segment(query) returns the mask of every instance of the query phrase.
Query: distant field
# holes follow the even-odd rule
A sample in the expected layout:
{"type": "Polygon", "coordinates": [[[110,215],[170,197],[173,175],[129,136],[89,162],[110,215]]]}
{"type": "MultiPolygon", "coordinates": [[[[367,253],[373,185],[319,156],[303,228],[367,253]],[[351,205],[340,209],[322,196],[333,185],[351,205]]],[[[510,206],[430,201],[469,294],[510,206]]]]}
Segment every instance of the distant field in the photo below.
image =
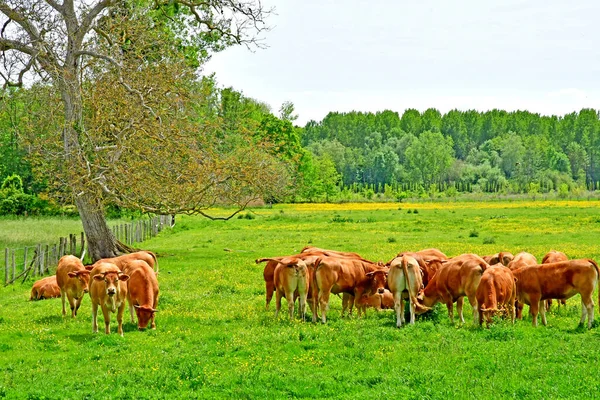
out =
{"type": "MultiPolygon", "coordinates": [[[[451,326],[444,307],[438,305],[431,314],[417,319],[416,325],[397,329],[392,312],[369,312],[366,318],[340,318],[341,301],[334,295],[327,325],[289,321],[285,312],[276,321],[264,308],[263,265],[255,265],[254,258],[291,254],[308,245],[358,252],[368,259],[389,261],[398,251],[437,247],[450,256],[472,251],[484,255],[503,250],[531,252],[540,259],[550,249],[562,250],[571,258],[590,257],[600,261],[600,202],[545,202],[532,202],[305,205],[281,205],[242,212],[243,218],[223,222],[194,217],[177,217],[176,227],[143,244],[159,254],[161,293],[156,331],[138,332],[134,325],[126,322],[124,339],[116,335],[116,321],[113,315],[113,335],[91,334],[90,298],[85,298],[77,321],[60,315],[60,299],[28,303],[31,281],[0,289],[0,398],[20,399],[231,398],[328,398],[351,399],[415,398],[438,399],[461,398],[546,398],[596,398],[599,392],[600,328],[586,329],[577,327],[581,311],[579,295],[567,301],[567,309],[553,310],[548,316],[549,326],[533,328],[529,317],[513,326],[501,320],[489,329],[473,327],[468,305],[465,310],[466,326],[451,326]]],[[[1,234],[10,237],[4,220],[0,220],[1,234]]]]}

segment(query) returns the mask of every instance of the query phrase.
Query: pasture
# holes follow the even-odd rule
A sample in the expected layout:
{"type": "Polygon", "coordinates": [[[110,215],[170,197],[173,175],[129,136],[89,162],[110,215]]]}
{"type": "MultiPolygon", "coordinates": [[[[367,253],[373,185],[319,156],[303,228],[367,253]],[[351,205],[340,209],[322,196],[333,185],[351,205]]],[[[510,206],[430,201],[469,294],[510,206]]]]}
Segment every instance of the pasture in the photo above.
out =
{"type": "Polygon", "coordinates": [[[597,367],[600,362],[600,326],[589,330],[578,326],[581,309],[579,295],[567,300],[567,307],[548,313],[548,326],[532,327],[529,315],[514,325],[498,319],[490,329],[475,327],[466,301],[464,326],[449,324],[445,307],[438,304],[433,312],[417,318],[416,325],[396,329],[393,312],[368,310],[366,318],[340,318],[341,300],[333,295],[327,325],[289,321],[286,312],[273,319],[274,299],[270,311],[265,311],[263,266],[254,264],[256,258],[297,253],[306,245],[357,252],[369,259],[387,261],[400,251],[436,247],[450,256],[471,252],[483,255],[502,251],[528,251],[540,259],[550,249],[562,250],[571,258],[600,258],[600,202],[548,202],[527,202],[307,205],[283,205],[252,210],[228,222],[206,220],[201,217],[177,217],[176,226],[143,243],[143,247],[159,254],[160,290],[156,331],[138,331],[125,314],[124,337],[117,336],[114,314],[111,335],[91,334],[91,304],[86,295],[76,320],[61,317],[60,298],[28,303],[32,280],[0,289],[0,398],[16,399],[241,398],[424,398],[428,399],[479,398],[595,398],[600,390],[597,367]]]}

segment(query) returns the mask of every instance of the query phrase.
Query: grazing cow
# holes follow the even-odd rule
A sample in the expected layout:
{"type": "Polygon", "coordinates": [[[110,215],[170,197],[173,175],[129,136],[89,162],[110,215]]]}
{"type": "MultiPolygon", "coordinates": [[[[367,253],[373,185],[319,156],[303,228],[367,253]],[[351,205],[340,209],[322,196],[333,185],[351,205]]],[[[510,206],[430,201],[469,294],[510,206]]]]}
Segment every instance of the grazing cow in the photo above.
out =
{"type": "Polygon", "coordinates": [[[69,302],[72,313],[72,317],[75,318],[82,301],[84,294],[88,292],[89,287],[90,271],[85,268],[80,259],[75,256],[69,255],[65,255],[59,261],[56,273],[56,280],[61,292],[62,306],[62,315],[66,316],[65,303],[65,297],[67,297],[69,302]]]}
{"type": "Polygon", "coordinates": [[[123,272],[130,277],[127,281],[127,296],[130,312],[131,322],[135,324],[134,317],[134,308],[137,315],[137,325],[139,330],[146,329],[151,320],[151,328],[156,330],[155,317],[155,313],[159,311],[157,309],[159,291],[159,287],[156,275],[152,268],[144,260],[133,260],[123,264],[123,272]]]}
{"type": "Polygon", "coordinates": [[[276,306],[275,317],[277,317],[281,308],[281,298],[285,297],[287,301],[290,321],[293,319],[295,297],[299,297],[299,302],[300,312],[303,321],[305,320],[306,306],[311,276],[311,274],[304,260],[298,257],[287,257],[285,258],[268,260],[278,262],[274,272],[274,285],[276,289],[276,306]]]}
{"type": "MultiPolygon", "coordinates": [[[[568,258],[565,253],[559,251],[551,250],[543,257],[542,264],[546,264],[564,261],[568,261],[568,258]]],[[[545,303],[546,311],[550,310],[552,303],[552,299],[547,299],[545,303]]],[[[566,299],[558,299],[558,305],[562,305],[566,306],[566,299]]]]}
{"type": "MultiPolygon", "coordinates": [[[[326,323],[326,315],[329,305],[329,300],[330,294],[347,293],[354,296],[355,302],[361,297],[364,292],[364,287],[361,283],[368,279],[366,274],[373,271],[385,269],[380,265],[365,260],[353,259],[346,259],[335,257],[323,257],[318,259],[312,265],[314,272],[313,281],[311,284],[312,300],[311,305],[313,313],[313,322],[316,322],[317,314],[317,305],[320,307],[322,323],[326,323]]],[[[306,263],[310,268],[311,264],[306,263]]]]}
{"type": "Polygon", "coordinates": [[[31,291],[30,300],[37,300],[55,298],[61,297],[61,293],[60,288],[57,283],[55,275],[38,280],[34,283],[31,291]]]}
{"type": "Polygon", "coordinates": [[[498,312],[500,307],[507,310],[511,318],[513,325],[515,320],[515,309],[516,287],[515,278],[510,269],[499,263],[486,269],[483,273],[476,292],[477,303],[477,307],[479,314],[479,325],[482,326],[484,315],[488,328],[491,323],[493,313],[498,312]]]}
{"type": "MultiPolygon", "coordinates": [[[[274,271],[278,264],[278,260],[279,260],[285,257],[273,257],[269,258],[264,258],[256,260],[256,263],[267,262],[263,271],[263,276],[266,288],[266,303],[265,308],[268,310],[274,291],[275,293],[274,276],[274,271]]],[[[303,258],[314,256],[322,256],[346,258],[364,260],[361,256],[356,253],[348,252],[343,252],[318,248],[316,247],[308,246],[303,248],[301,253],[296,255],[288,256],[286,257],[299,257],[303,258]]]]}
{"type": "Polygon", "coordinates": [[[578,293],[581,295],[582,307],[582,316],[579,324],[584,324],[587,315],[588,321],[588,328],[591,328],[594,319],[593,302],[592,295],[600,276],[597,263],[590,259],[580,259],[547,264],[543,264],[532,266],[526,266],[512,271],[517,280],[517,302],[530,305],[530,313],[533,317],[532,326],[537,326],[538,310],[541,314],[543,325],[547,324],[543,300],[551,298],[560,299],[567,299],[578,293]]]}
{"type": "Polygon", "coordinates": [[[419,264],[415,258],[405,254],[392,260],[388,276],[388,286],[394,298],[394,308],[396,313],[397,321],[396,325],[399,329],[405,321],[404,316],[404,305],[403,296],[405,291],[410,302],[410,324],[414,324],[415,320],[415,313],[418,309],[421,313],[430,309],[430,307],[425,307],[417,301],[417,296],[423,285],[422,282],[421,272],[419,264]]]}
{"type": "Polygon", "coordinates": [[[138,251],[131,253],[122,255],[117,257],[100,259],[94,263],[94,266],[100,263],[104,263],[106,262],[115,264],[118,268],[122,270],[125,263],[135,260],[144,260],[158,275],[159,269],[158,261],[156,256],[153,252],[149,251],[138,251]]]}
{"type": "Polygon", "coordinates": [[[389,290],[385,289],[383,294],[376,293],[371,295],[363,294],[358,302],[359,306],[363,308],[366,315],[366,308],[369,307],[375,308],[378,311],[384,309],[394,309],[394,301],[393,294],[389,290]]]}
{"type": "Polygon", "coordinates": [[[514,256],[513,260],[508,263],[508,268],[512,270],[525,266],[532,265],[538,265],[537,258],[531,254],[526,252],[521,252],[514,256]]]}
{"type": "MultiPolygon", "coordinates": [[[[457,302],[457,309],[461,323],[464,323],[463,308],[464,296],[467,296],[473,310],[473,320],[476,324],[478,314],[476,304],[476,291],[483,273],[488,265],[482,258],[475,254],[463,254],[441,263],[446,264],[441,267],[418,297],[419,302],[426,307],[432,307],[438,302],[442,302],[446,304],[450,321],[454,324],[453,309],[453,303],[457,302]]],[[[417,315],[425,312],[417,310],[417,315]]]]}
{"type": "Polygon", "coordinates": [[[127,295],[127,281],[130,277],[125,274],[113,263],[96,263],[94,269],[90,272],[93,277],[90,286],[90,295],[92,302],[92,314],[93,322],[92,329],[94,334],[98,332],[97,318],[98,306],[101,307],[104,319],[105,327],[105,333],[110,335],[110,312],[114,313],[117,312],[118,332],[123,337],[122,321],[127,295]]]}
{"type": "Polygon", "coordinates": [[[500,252],[493,255],[486,256],[482,257],[489,265],[494,265],[499,263],[505,266],[509,266],[507,265],[514,259],[514,255],[512,253],[508,252],[500,252]]]}

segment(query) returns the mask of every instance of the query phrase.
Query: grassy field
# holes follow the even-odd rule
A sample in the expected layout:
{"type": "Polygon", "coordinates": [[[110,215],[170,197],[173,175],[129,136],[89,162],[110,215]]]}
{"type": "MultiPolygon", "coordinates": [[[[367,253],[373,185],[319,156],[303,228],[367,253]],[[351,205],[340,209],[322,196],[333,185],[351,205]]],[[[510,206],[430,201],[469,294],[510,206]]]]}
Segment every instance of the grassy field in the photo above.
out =
{"type": "MultiPolygon", "coordinates": [[[[533,328],[529,317],[513,326],[500,320],[489,329],[473,327],[467,301],[464,326],[451,326],[442,305],[413,325],[397,329],[392,311],[369,312],[366,318],[340,318],[341,300],[334,295],[326,325],[289,321],[285,312],[275,321],[272,311],[264,311],[263,265],[254,264],[255,258],[295,253],[307,245],[357,252],[370,259],[389,261],[398,251],[437,247],[450,256],[471,251],[482,255],[504,250],[516,253],[525,249],[540,258],[550,249],[562,250],[572,258],[590,257],[600,261],[600,202],[542,202],[307,205],[284,205],[250,211],[247,218],[213,222],[197,217],[178,217],[176,227],[143,244],[159,254],[161,291],[156,331],[138,332],[134,324],[126,322],[124,338],[116,335],[116,320],[111,335],[91,334],[90,298],[85,298],[77,320],[61,317],[60,299],[27,302],[32,281],[0,289],[0,398],[18,399],[247,398],[258,399],[301,398],[378,399],[391,397],[416,399],[483,398],[553,399],[599,397],[600,327],[589,330],[577,326],[581,312],[579,295],[569,300],[566,308],[549,312],[547,327],[533,328]]],[[[0,220],[0,231],[7,230],[0,220]]]]}

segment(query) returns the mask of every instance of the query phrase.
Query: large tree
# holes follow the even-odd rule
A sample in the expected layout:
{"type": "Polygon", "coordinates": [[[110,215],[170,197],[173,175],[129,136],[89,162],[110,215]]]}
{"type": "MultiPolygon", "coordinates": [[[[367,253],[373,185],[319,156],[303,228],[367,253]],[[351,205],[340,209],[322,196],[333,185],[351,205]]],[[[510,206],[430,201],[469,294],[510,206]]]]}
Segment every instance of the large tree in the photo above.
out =
{"type": "Polygon", "coordinates": [[[42,138],[38,145],[44,151],[42,160],[47,163],[56,155],[51,174],[62,179],[78,208],[93,259],[114,256],[125,249],[112,235],[105,221],[103,206],[106,199],[128,206],[136,206],[146,211],[204,213],[207,207],[221,202],[234,203],[242,207],[265,192],[281,186],[279,168],[260,143],[253,142],[252,136],[241,130],[230,137],[216,114],[209,117],[199,111],[209,100],[193,87],[195,70],[213,53],[233,44],[257,45],[257,35],[266,28],[265,19],[270,12],[255,0],[0,0],[0,55],[2,59],[0,70],[5,86],[21,86],[30,79],[49,83],[60,103],[53,115],[57,129],[42,138]]]}

